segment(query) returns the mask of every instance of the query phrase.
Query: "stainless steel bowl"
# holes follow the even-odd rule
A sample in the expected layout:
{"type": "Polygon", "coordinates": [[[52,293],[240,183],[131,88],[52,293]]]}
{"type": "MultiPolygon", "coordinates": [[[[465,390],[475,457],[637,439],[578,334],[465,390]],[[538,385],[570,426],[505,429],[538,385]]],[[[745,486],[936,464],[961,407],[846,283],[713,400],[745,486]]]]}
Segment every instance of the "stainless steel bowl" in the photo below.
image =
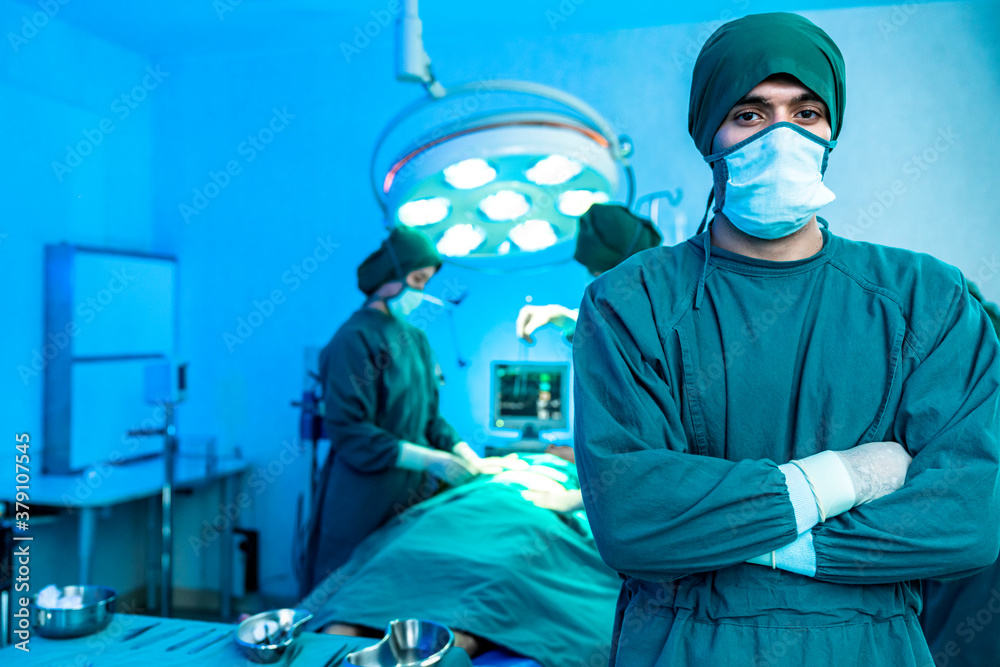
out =
{"type": "Polygon", "coordinates": [[[107,587],[89,586],[67,586],[59,589],[61,596],[81,596],[81,606],[77,608],[48,608],[37,606],[37,595],[31,597],[29,604],[29,611],[34,631],[37,635],[48,638],[67,638],[84,636],[95,633],[105,628],[110,622],[115,612],[116,600],[115,592],[107,587]]]}
{"type": "Polygon", "coordinates": [[[438,663],[454,644],[454,636],[450,629],[445,626],[432,622],[413,619],[391,621],[387,627],[386,635],[381,641],[374,645],[348,655],[346,660],[349,664],[366,667],[426,667],[438,663]]]}
{"type": "Polygon", "coordinates": [[[278,661],[301,633],[303,624],[314,616],[310,612],[300,609],[280,609],[263,612],[250,617],[241,622],[237,628],[235,640],[247,657],[258,663],[272,663],[278,661]]]}

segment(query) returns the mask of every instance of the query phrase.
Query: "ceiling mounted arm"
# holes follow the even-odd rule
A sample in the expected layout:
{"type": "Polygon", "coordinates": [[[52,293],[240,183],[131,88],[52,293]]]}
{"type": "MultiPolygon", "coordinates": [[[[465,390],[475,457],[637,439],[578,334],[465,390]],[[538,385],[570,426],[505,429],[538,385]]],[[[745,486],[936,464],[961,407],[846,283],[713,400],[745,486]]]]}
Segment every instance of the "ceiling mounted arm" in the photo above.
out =
{"type": "Polygon", "coordinates": [[[437,98],[444,96],[446,90],[435,78],[432,70],[430,58],[426,52],[422,38],[422,23],[418,14],[418,0],[404,0],[402,12],[397,20],[397,46],[396,79],[403,82],[415,82],[423,84],[432,97],[437,98]]]}

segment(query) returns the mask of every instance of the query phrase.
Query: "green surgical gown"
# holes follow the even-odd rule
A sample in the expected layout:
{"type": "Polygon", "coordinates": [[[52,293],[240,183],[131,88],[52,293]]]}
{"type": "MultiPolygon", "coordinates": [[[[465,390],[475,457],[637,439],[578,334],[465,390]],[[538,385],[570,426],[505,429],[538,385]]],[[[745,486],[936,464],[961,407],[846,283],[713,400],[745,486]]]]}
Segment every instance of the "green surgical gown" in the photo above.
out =
{"type": "Polygon", "coordinates": [[[326,428],[331,442],[331,452],[323,467],[312,510],[302,584],[306,591],[347,560],[355,546],[385,522],[408,507],[430,496],[437,488],[425,473],[395,468],[401,440],[449,451],[461,438],[439,413],[438,370],[427,337],[421,330],[381,311],[365,307],[354,313],[336,333],[320,355],[320,373],[323,384],[326,428]]]}
{"type": "Polygon", "coordinates": [[[996,564],[970,577],[951,581],[924,581],[925,606],[921,619],[921,625],[927,637],[936,667],[997,667],[1000,663],[1000,566],[996,564]]]}
{"type": "Polygon", "coordinates": [[[917,618],[921,604],[918,579],[970,574],[994,562],[1000,545],[998,470],[1000,347],[981,308],[969,298],[961,272],[927,255],[839,238],[823,227],[823,250],[808,259],[788,262],[761,261],[712,247],[705,266],[705,233],[677,246],[646,250],[592,283],[584,296],[574,342],[577,462],[587,511],[602,558],[624,578],[616,616],[611,665],[932,665],[917,618]],[[814,578],[743,562],[796,540],[796,523],[780,464],[827,450],[841,450],[883,439],[902,443],[913,457],[904,488],[812,528],[816,567],[814,578]],[[705,275],[700,307],[694,308],[699,280],[705,275]]]}
{"type": "MultiPolygon", "coordinates": [[[[971,577],[944,581],[930,580],[923,582],[924,606],[921,617],[921,624],[937,667],[997,667],[1000,663],[1000,561],[971,577]]],[[[996,332],[1000,335],[1000,311],[995,304],[986,301],[977,287],[969,280],[970,294],[982,305],[996,332]]]]}

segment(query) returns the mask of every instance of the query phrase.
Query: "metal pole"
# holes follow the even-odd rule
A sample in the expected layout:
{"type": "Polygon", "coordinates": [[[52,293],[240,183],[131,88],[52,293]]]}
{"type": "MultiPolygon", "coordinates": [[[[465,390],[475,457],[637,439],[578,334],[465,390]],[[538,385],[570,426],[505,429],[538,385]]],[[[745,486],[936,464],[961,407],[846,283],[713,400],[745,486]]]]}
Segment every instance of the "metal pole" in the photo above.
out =
{"type": "MultiPolygon", "coordinates": [[[[235,520],[227,521],[221,535],[221,542],[222,560],[220,566],[220,616],[222,622],[229,622],[232,608],[233,576],[233,560],[234,556],[232,534],[235,520]]],[[[230,500],[230,476],[223,476],[220,481],[220,490],[221,502],[220,506],[225,507],[230,500]]]]}
{"type": "Polygon", "coordinates": [[[9,592],[3,589],[0,593],[0,648],[6,647],[8,643],[9,623],[9,607],[8,602],[9,592]]]}
{"type": "Polygon", "coordinates": [[[12,539],[13,533],[13,525],[8,525],[4,517],[5,508],[4,503],[0,503],[0,648],[6,647],[12,638],[10,634],[11,630],[10,624],[11,620],[10,600],[14,591],[14,574],[13,544],[12,539]]]}
{"type": "Polygon", "coordinates": [[[164,484],[162,490],[162,518],[161,533],[162,541],[161,564],[161,578],[160,615],[165,618],[169,618],[171,614],[172,596],[172,490],[174,482],[174,464],[176,449],[176,430],[173,420],[173,410],[174,406],[170,403],[165,403],[165,426],[166,434],[164,440],[164,484]]]}

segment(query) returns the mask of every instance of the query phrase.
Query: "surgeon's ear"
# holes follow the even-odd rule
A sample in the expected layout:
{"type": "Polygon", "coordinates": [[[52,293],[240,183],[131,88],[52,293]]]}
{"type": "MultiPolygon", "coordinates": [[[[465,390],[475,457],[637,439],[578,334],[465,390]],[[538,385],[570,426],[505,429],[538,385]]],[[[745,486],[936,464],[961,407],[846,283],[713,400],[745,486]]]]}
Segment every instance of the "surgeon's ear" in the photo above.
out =
{"type": "Polygon", "coordinates": [[[402,291],[403,287],[402,281],[397,280],[395,281],[391,281],[385,284],[374,293],[374,296],[379,299],[387,299],[397,295],[402,291]]]}

